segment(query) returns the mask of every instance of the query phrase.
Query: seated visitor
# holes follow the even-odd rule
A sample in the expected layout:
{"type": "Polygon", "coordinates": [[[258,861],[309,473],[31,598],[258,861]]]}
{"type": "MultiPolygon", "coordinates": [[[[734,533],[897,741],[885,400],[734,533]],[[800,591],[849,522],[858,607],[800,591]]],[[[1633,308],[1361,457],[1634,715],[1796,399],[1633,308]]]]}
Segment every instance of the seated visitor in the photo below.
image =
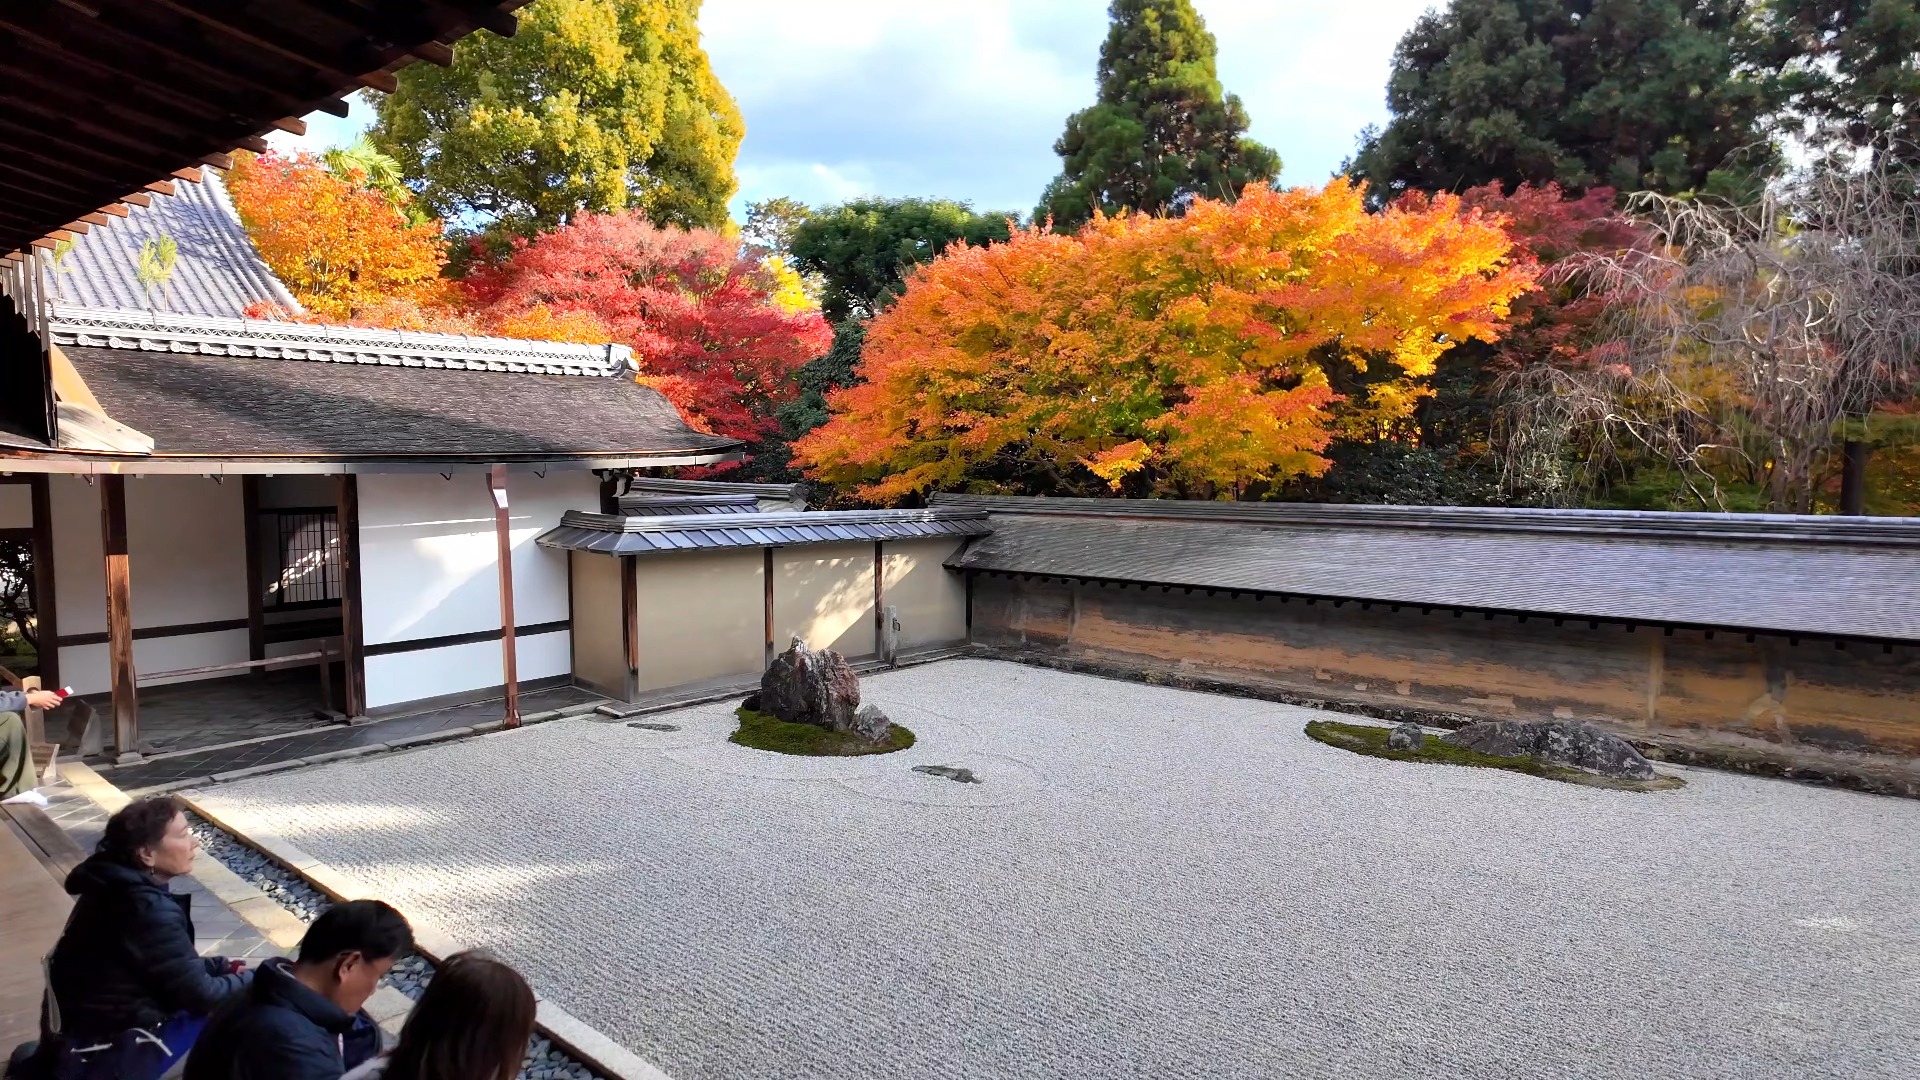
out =
{"type": "Polygon", "coordinates": [[[412,947],[412,933],[403,917],[390,906],[375,900],[355,900],[334,905],[314,920],[299,944],[297,959],[275,958],[260,964],[249,991],[211,1019],[188,1060],[184,1075],[189,1080],[339,1080],[345,1072],[372,1059],[380,1049],[380,1032],[362,1007],[394,963],[412,947]]]}
{"type": "Polygon", "coordinates": [[[0,802],[29,801],[44,805],[46,800],[35,792],[35,773],[23,713],[29,707],[45,710],[57,708],[63,699],[53,691],[25,690],[0,690],[0,802]]]}
{"type": "Polygon", "coordinates": [[[534,995],[526,981],[513,968],[483,952],[469,950],[446,960],[410,1013],[393,1054],[375,1059],[346,1075],[345,1080],[513,1080],[519,1073],[534,1028],[536,1008],[534,995]]]}
{"type": "Polygon", "coordinates": [[[197,847],[180,806],[169,796],[133,802],[110,817],[96,852],[70,872],[65,889],[77,898],[68,922],[48,959],[41,1043],[24,1075],[56,1077],[66,1080],[155,1080],[186,1054],[216,1007],[242,995],[252,977],[241,962],[197,955],[188,896],[173,894],[168,882],[191,871],[197,847]]]}

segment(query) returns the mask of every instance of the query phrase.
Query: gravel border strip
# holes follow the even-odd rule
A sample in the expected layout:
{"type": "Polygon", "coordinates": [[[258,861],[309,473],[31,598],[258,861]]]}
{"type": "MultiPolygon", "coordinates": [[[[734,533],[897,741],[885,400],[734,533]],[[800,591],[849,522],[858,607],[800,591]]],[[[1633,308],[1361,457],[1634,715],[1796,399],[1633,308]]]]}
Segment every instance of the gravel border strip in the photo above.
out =
{"type": "MultiPolygon", "coordinates": [[[[343,886],[350,881],[288,845],[278,854],[262,849],[224,824],[208,816],[187,796],[176,796],[187,806],[190,829],[225,875],[237,880],[238,888],[223,885],[209,890],[277,946],[290,950],[289,926],[276,933],[259,921],[295,922],[302,927],[354,888],[330,896],[307,875],[315,870],[343,886]],[[257,920],[258,912],[243,908],[258,899],[269,901],[276,920],[257,920]],[[302,871],[291,868],[285,857],[289,852],[308,864],[302,871]]],[[[641,1068],[609,1069],[605,1063],[633,1055],[542,998],[538,1001],[539,1018],[518,1080],[668,1080],[665,1074],[634,1057],[641,1068]],[[594,1051],[580,1054],[582,1043],[594,1051]]],[[[367,1007],[386,1032],[395,1035],[406,1010],[392,1000],[392,994],[416,1001],[435,972],[429,947],[440,946],[443,956],[459,950],[451,941],[429,930],[419,936],[427,939],[420,949],[397,962],[367,1007]]],[[[111,814],[133,800],[82,762],[62,764],[67,784],[111,814]]]]}
{"type": "MultiPolygon", "coordinates": [[[[274,886],[273,891],[257,885],[265,895],[304,923],[336,901],[372,895],[361,883],[274,835],[250,835],[206,809],[187,791],[175,795],[188,808],[198,836],[204,830],[221,848],[207,847],[217,861],[250,882],[256,877],[274,886]],[[229,857],[241,865],[227,864],[229,857]]],[[[665,1073],[571,1015],[536,991],[537,1013],[536,1032],[519,1080],[671,1080],[665,1073]]],[[[465,948],[455,940],[432,926],[414,923],[416,954],[397,964],[388,982],[408,998],[417,998],[432,977],[433,964],[465,948]]]]}

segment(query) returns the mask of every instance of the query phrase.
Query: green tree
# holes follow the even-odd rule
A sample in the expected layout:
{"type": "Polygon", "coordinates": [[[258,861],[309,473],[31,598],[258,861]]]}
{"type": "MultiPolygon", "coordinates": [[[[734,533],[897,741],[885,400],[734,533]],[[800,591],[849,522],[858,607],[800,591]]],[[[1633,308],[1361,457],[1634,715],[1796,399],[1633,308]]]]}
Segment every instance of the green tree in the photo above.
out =
{"type": "Polygon", "coordinates": [[[1872,145],[1882,151],[1890,149],[1907,162],[1920,160],[1920,5],[1913,0],[1768,0],[1763,10],[1763,67],[1777,75],[1790,131],[1821,150],[1872,145]]]}
{"type": "Polygon", "coordinates": [[[379,150],[396,158],[431,213],[450,222],[481,218],[490,230],[527,234],[568,221],[582,209],[604,213],[637,208],[654,224],[718,228],[728,220],[727,203],[736,189],[733,165],[744,130],[737,106],[711,70],[696,26],[700,0],[537,0],[520,13],[520,31],[512,39],[479,33],[459,41],[451,67],[415,64],[400,70],[398,91],[381,99],[371,140],[379,150]]]}
{"type": "Polygon", "coordinates": [[[1429,10],[1400,41],[1386,94],[1391,119],[1384,129],[1367,131],[1350,171],[1372,182],[1376,198],[1385,201],[1406,190],[1459,190],[1487,183],[1555,182],[1576,193],[1593,186],[1665,192],[1745,190],[1774,159],[1761,130],[1770,99],[1770,80],[1747,74],[1742,63],[1752,45],[1752,0],[1452,0],[1443,10],[1429,10]]]}
{"type": "Polygon", "coordinates": [[[975,212],[965,203],[943,200],[867,198],[815,211],[793,230],[788,253],[800,273],[817,276],[824,283],[821,298],[823,314],[836,325],[849,317],[870,318],[898,294],[911,267],[936,257],[954,242],[976,245],[1007,240],[1018,212],[975,212]]]}
{"type": "Polygon", "coordinates": [[[787,197],[777,197],[749,204],[746,208],[746,223],[741,233],[743,241],[763,251],[768,255],[786,260],[790,256],[794,235],[811,214],[810,208],[800,201],[787,197]]]}
{"type": "Polygon", "coordinates": [[[1123,209],[1159,213],[1192,196],[1230,198],[1251,182],[1270,180],[1279,174],[1282,162],[1273,150],[1245,136],[1249,118],[1238,96],[1224,93],[1216,71],[1216,42],[1189,0],[1113,0],[1109,8],[1111,27],[1099,55],[1097,103],[1071,116],[1054,148],[1063,160],[1062,172],[1045,191],[1034,218],[1051,217],[1057,230],[1070,231],[1091,218],[1095,208],[1111,214],[1123,209]]]}

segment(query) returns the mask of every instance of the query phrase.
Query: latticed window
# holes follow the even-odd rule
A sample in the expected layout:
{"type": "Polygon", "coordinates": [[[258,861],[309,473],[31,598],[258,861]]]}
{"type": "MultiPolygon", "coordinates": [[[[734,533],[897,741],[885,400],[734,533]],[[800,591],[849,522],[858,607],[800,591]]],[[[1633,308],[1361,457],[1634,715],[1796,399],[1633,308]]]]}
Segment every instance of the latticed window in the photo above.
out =
{"type": "Polygon", "coordinates": [[[330,509],[276,511],[268,514],[269,536],[277,538],[278,568],[268,579],[265,606],[282,607],[315,605],[338,601],[341,595],[340,545],[335,511],[330,509]]]}

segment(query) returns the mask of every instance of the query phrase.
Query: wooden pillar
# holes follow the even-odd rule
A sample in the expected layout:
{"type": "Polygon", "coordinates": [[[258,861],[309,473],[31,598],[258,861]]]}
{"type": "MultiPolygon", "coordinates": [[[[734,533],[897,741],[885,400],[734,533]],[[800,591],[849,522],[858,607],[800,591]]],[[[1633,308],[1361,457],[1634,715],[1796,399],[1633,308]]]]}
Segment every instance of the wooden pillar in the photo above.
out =
{"type": "Polygon", "coordinates": [[[764,666],[770,667],[775,655],[774,563],[774,549],[770,547],[764,549],[763,568],[764,612],[764,637],[765,643],[764,666]]]}
{"type": "Polygon", "coordinates": [[[32,597],[39,647],[39,673],[45,687],[57,689],[63,685],[60,675],[58,637],[57,601],[55,585],[55,545],[52,530],[52,514],[50,506],[50,477],[44,474],[35,474],[29,478],[33,533],[32,548],[33,570],[32,597]]]}
{"type": "Polygon", "coordinates": [[[501,621],[502,625],[502,656],[504,683],[504,727],[511,729],[521,725],[518,696],[512,555],[512,548],[505,465],[495,464],[489,469],[488,482],[494,508],[501,621]]]}
{"type": "MultiPolygon", "coordinates": [[[[259,661],[265,659],[264,586],[262,563],[262,538],[260,534],[260,503],[259,476],[248,475],[241,478],[243,508],[247,590],[248,594],[247,622],[250,660],[259,661]]],[[[253,675],[263,677],[266,673],[265,667],[251,668],[253,675]]]]}
{"type": "Polygon", "coordinates": [[[117,761],[139,760],[136,676],[133,659],[125,483],[125,476],[110,473],[100,478],[110,680],[117,761]]]}
{"type": "Polygon", "coordinates": [[[363,620],[358,519],[359,515],[357,477],[351,473],[336,476],[336,523],[341,579],[341,605],[343,630],[342,667],[345,690],[343,707],[350,720],[364,715],[366,711],[363,620]]]}
{"type": "Polygon", "coordinates": [[[639,692],[639,639],[638,616],[637,557],[623,554],[620,558],[622,643],[626,673],[624,686],[626,701],[637,700],[639,692]]]}
{"type": "Polygon", "coordinates": [[[619,512],[618,503],[620,480],[618,474],[610,470],[600,473],[599,492],[599,512],[605,514],[615,514],[619,512]]]}
{"type": "Polygon", "coordinates": [[[873,547],[873,568],[874,578],[873,589],[874,611],[874,655],[876,659],[884,657],[885,650],[884,564],[883,545],[882,541],[875,541],[873,547]]]}

